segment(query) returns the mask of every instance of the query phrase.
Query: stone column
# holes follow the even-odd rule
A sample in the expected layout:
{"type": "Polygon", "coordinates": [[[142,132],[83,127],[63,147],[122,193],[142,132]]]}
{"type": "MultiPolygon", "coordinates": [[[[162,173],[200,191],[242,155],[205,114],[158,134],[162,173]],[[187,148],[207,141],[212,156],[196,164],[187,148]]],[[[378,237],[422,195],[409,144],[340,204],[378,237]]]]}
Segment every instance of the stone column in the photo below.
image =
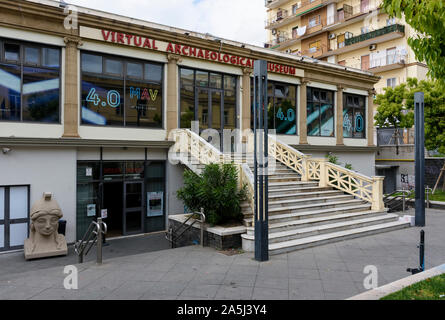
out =
{"type": "Polygon", "coordinates": [[[337,89],[336,108],[337,113],[336,136],[336,145],[344,145],[343,138],[343,88],[341,85],[337,85],[337,89]]]}
{"type": "Polygon", "coordinates": [[[373,103],[375,91],[373,88],[372,90],[368,90],[368,100],[367,121],[367,136],[368,146],[375,146],[374,139],[374,103],[373,103]]]}
{"type": "Polygon", "coordinates": [[[180,62],[180,56],[171,54],[168,55],[167,76],[167,124],[167,136],[170,131],[174,129],[178,128],[178,121],[179,109],[178,96],[179,92],[178,81],[178,62],[180,62]]]}
{"type": "Polygon", "coordinates": [[[254,70],[247,68],[243,68],[242,85],[242,110],[241,131],[248,129],[250,129],[251,121],[251,75],[254,70]]]}
{"type": "Polygon", "coordinates": [[[79,63],[78,58],[78,48],[81,44],[81,40],[76,37],[65,37],[64,41],[66,45],[65,52],[65,71],[64,114],[63,118],[64,128],[64,132],[62,137],[79,137],[78,131],[79,117],[79,110],[78,73],[78,67],[79,63]]]}
{"type": "Polygon", "coordinates": [[[307,139],[307,83],[308,83],[307,79],[302,78],[304,79],[301,79],[300,91],[299,102],[299,144],[308,144],[307,139]]]}

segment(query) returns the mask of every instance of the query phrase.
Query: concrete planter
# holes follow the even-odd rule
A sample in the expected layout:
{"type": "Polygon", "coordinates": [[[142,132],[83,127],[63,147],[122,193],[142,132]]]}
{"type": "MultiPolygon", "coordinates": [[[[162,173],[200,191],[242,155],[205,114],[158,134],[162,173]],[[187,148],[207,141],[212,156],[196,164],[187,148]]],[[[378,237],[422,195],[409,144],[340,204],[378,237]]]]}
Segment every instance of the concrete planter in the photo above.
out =
{"type": "MultiPolygon", "coordinates": [[[[212,247],[218,250],[223,250],[233,248],[241,248],[242,244],[241,238],[241,234],[246,233],[246,226],[240,226],[226,228],[219,226],[212,227],[206,224],[204,226],[204,246],[212,247]]],[[[185,232],[181,238],[177,241],[176,246],[180,247],[192,245],[200,243],[201,231],[201,223],[197,221],[190,229],[185,232]]],[[[178,229],[187,218],[187,215],[182,214],[180,215],[175,215],[169,216],[169,228],[178,229]]],[[[192,219],[186,223],[190,226],[193,222],[193,221],[192,219]]]]}

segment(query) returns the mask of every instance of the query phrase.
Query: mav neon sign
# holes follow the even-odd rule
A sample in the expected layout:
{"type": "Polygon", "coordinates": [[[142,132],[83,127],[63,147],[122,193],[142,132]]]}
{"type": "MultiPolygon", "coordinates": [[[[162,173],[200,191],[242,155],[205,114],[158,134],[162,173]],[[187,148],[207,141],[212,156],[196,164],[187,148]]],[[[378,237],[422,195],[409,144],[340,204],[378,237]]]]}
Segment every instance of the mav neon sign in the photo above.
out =
{"type": "Polygon", "coordinates": [[[158,90],[143,88],[143,90],[141,90],[141,88],[130,87],[130,98],[137,97],[138,100],[156,101],[158,93],[158,90]]]}

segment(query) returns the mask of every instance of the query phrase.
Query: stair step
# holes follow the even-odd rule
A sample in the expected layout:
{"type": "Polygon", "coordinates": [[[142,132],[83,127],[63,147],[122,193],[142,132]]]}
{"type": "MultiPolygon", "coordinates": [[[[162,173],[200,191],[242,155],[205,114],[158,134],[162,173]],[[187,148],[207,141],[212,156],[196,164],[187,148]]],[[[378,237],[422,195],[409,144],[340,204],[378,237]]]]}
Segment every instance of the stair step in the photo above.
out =
{"type": "MultiPolygon", "coordinates": [[[[371,204],[367,203],[351,206],[330,207],[325,209],[301,212],[283,214],[269,215],[269,223],[283,223],[291,221],[300,220],[319,217],[324,216],[324,217],[329,216],[346,213],[350,213],[362,211],[366,211],[370,210],[371,204]]],[[[251,226],[252,222],[252,215],[246,215],[244,221],[246,226],[251,226]]]]}
{"type": "Polygon", "coordinates": [[[318,186],[318,182],[309,182],[297,181],[293,181],[291,182],[270,182],[269,185],[269,189],[272,190],[281,189],[281,187],[288,187],[286,188],[293,187],[316,187],[318,186]]]}
{"type": "Polygon", "coordinates": [[[352,195],[342,194],[344,195],[339,195],[320,197],[309,198],[285,200],[269,200],[269,211],[273,211],[273,209],[295,207],[293,208],[309,204],[326,204],[338,201],[354,200],[354,197],[352,195]]]}
{"type": "MultiPolygon", "coordinates": [[[[343,221],[353,220],[381,216],[387,214],[387,210],[386,209],[382,211],[377,211],[371,210],[348,213],[344,213],[340,214],[324,216],[313,218],[309,218],[303,219],[284,222],[273,223],[269,223],[269,231],[270,233],[296,229],[301,228],[312,226],[322,225],[331,223],[335,223],[343,221]]],[[[247,227],[247,234],[254,234],[254,227],[247,227]]]]}
{"type": "Polygon", "coordinates": [[[386,223],[369,226],[353,229],[319,235],[298,239],[275,243],[269,245],[269,254],[277,254],[311,247],[329,243],[336,242],[359,237],[405,228],[410,226],[409,222],[394,221],[386,223]]]}
{"type": "Polygon", "coordinates": [[[275,208],[270,208],[269,211],[269,215],[278,214],[294,213],[307,210],[308,209],[322,207],[331,207],[329,208],[346,205],[361,204],[366,203],[362,200],[360,199],[351,199],[353,200],[336,201],[325,203],[318,203],[301,205],[297,205],[275,208]]]}
{"type": "MultiPolygon", "coordinates": [[[[392,214],[387,214],[385,215],[351,220],[308,227],[291,230],[269,233],[269,243],[275,243],[304,238],[329,233],[360,228],[380,224],[398,221],[398,215],[392,214]]],[[[254,241],[254,234],[244,234],[241,238],[254,241]]]]}
{"type": "Polygon", "coordinates": [[[314,192],[325,191],[336,190],[332,188],[334,187],[321,187],[317,186],[296,186],[289,188],[284,188],[270,189],[269,187],[269,195],[274,195],[278,194],[280,195],[284,195],[302,192],[314,192]]]}
{"type": "Polygon", "coordinates": [[[276,200],[283,200],[291,198],[292,199],[311,198],[329,196],[341,195],[345,194],[342,191],[338,190],[326,190],[328,191],[307,192],[298,192],[286,194],[269,194],[268,198],[270,202],[276,200]]]}

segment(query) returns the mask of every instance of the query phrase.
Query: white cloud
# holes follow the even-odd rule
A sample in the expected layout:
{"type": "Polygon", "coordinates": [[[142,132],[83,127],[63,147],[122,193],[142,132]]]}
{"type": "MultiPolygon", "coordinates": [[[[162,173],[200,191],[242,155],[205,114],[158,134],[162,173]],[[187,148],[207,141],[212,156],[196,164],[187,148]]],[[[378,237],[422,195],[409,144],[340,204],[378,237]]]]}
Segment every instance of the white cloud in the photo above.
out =
{"type": "Polygon", "coordinates": [[[153,22],[203,33],[209,33],[215,36],[228,39],[262,46],[266,36],[264,28],[264,22],[266,14],[264,4],[264,0],[150,0],[146,1],[140,0],[126,0],[122,1],[112,0],[67,0],[68,3],[85,7],[104,11],[153,22]]]}

